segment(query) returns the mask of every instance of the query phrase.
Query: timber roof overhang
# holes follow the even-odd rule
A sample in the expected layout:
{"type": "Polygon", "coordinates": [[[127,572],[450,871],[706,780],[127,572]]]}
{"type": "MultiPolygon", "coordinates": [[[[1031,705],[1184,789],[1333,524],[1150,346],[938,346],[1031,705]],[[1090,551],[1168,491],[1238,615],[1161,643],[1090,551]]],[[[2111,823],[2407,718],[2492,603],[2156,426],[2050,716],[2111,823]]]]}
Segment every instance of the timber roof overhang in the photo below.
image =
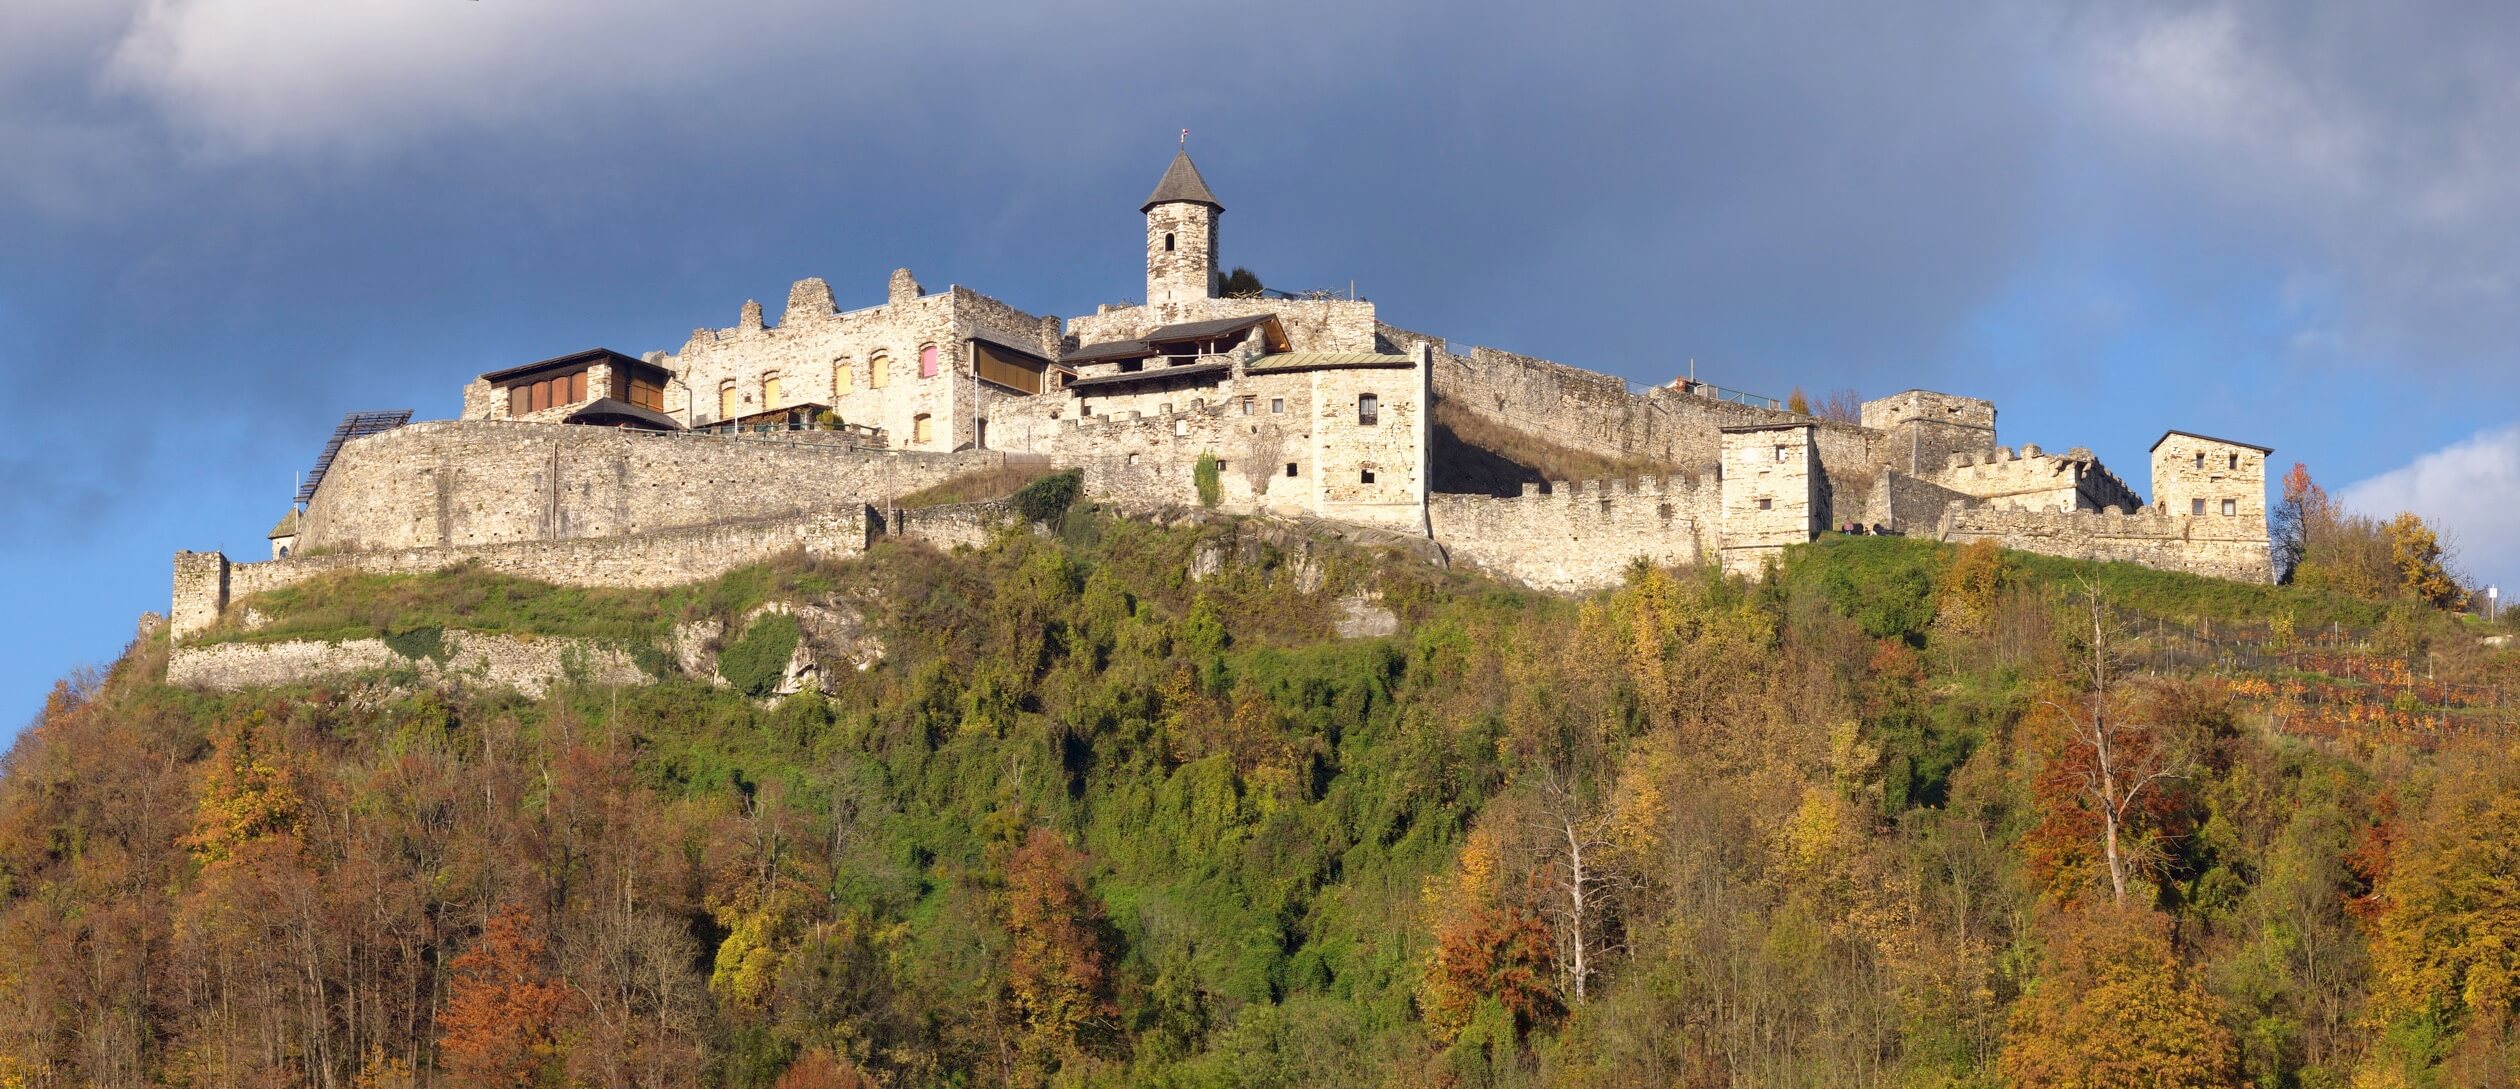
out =
{"type": "Polygon", "coordinates": [[[1260,374],[1335,369],[1405,368],[1416,366],[1415,356],[1359,351],[1308,351],[1281,353],[1254,360],[1246,366],[1247,373],[1260,374]]]}
{"type": "Polygon", "coordinates": [[[592,348],[577,352],[481,374],[480,379],[494,384],[532,377],[546,371],[569,369],[601,362],[663,373],[665,368],[610,349],[592,348]]]}
{"type": "Polygon", "coordinates": [[[1171,379],[1220,377],[1231,372],[1231,363],[1218,361],[1072,379],[1065,384],[1068,390],[1088,390],[1162,381],[1171,379]]]}
{"type": "Polygon", "coordinates": [[[2148,452],[2156,450],[2164,443],[2174,436],[2183,437],[2254,450],[2262,454],[2272,454],[2273,448],[2255,444],[2220,438],[2181,430],[2173,429],[2167,431],[2148,448],[2148,452]]]}

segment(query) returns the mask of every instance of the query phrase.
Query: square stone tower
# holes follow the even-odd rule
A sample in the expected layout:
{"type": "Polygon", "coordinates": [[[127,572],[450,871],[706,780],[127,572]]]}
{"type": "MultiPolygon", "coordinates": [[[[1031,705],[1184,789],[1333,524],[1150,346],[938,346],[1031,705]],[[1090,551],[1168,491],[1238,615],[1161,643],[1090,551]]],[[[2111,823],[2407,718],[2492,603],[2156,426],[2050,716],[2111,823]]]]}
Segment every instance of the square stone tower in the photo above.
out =
{"type": "Polygon", "coordinates": [[[1177,154],[1141,210],[1147,217],[1147,306],[1154,307],[1214,298],[1217,279],[1218,222],[1223,210],[1184,150],[1177,154]]]}
{"type": "Polygon", "coordinates": [[[1756,575],[1765,561],[1790,545],[1811,541],[1825,525],[1827,503],[1814,426],[1810,423],[1786,422],[1723,428],[1718,538],[1724,567],[1727,572],[1756,575]]]}
{"type": "Polygon", "coordinates": [[[2256,527],[2261,536],[2265,525],[2265,467],[2271,448],[2174,430],[2166,432],[2151,448],[2154,509],[2162,514],[2232,520],[2236,525],[2256,527]]]}
{"type": "Polygon", "coordinates": [[[1996,445],[1996,409],[1990,401],[1914,389],[1861,404],[1861,425],[1887,434],[1887,439],[1877,446],[1879,460],[1889,468],[1915,476],[1930,476],[1949,464],[1952,453],[1991,451],[1996,445]]]}

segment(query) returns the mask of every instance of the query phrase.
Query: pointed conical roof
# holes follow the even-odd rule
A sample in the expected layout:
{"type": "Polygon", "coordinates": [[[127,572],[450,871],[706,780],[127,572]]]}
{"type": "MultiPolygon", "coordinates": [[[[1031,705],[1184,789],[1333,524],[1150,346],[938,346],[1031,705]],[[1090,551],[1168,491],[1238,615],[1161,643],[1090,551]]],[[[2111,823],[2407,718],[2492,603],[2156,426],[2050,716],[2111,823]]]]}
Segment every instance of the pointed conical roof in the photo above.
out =
{"type": "Polygon", "coordinates": [[[1159,204],[1180,202],[1205,204],[1221,213],[1224,209],[1209,189],[1184,149],[1177,153],[1147,201],[1141,207],[1142,214],[1159,204]]]}

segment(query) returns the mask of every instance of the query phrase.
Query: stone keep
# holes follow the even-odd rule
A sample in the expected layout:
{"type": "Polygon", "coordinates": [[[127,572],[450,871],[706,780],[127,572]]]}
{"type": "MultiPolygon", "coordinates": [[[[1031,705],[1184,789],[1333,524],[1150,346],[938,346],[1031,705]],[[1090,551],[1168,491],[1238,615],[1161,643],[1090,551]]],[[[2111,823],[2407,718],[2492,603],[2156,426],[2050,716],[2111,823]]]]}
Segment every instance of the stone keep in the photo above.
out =
{"type": "Polygon", "coordinates": [[[1756,574],[1767,558],[1781,553],[1786,546],[1810,541],[1821,531],[1827,502],[1814,425],[1805,421],[1722,428],[1723,454],[1721,469],[1721,543],[1724,568],[1732,573],[1756,574]]]}
{"type": "Polygon", "coordinates": [[[1216,284],[1217,228],[1223,209],[1184,151],[1177,155],[1141,209],[1147,217],[1147,306],[1157,307],[1213,298],[1216,284]]]}
{"type": "Polygon", "coordinates": [[[2151,450],[2155,510],[2162,514],[2230,520],[2231,525],[2254,527],[2262,537],[2265,523],[2265,467],[2270,448],[2173,430],[2166,432],[2151,450]]]}

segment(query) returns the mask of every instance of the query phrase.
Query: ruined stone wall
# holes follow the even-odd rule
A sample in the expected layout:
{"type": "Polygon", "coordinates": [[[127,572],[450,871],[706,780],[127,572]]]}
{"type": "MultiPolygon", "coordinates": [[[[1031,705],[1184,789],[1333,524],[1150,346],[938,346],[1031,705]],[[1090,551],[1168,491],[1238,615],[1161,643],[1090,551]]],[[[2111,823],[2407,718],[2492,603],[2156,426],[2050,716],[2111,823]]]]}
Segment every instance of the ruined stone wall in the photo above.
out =
{"type": "Polygon", "coordinates": [[[1164,325],[1264,314],[1277,315],[1294,351],[1375,351],[1377,342],[1374,304],[1363,300],[1246,298],[1192,298],[1173,302],[1131,306],[1105,306],[1092,315],[1070,318],[1066,332],[1079,345],[1134,339],[1164,325]]]}
{"type": "Polygon", "coordinates": [[[987,547],[1000,526],[1018,517],[1011,501],[999,500],[925,508],[897,509],[879,514],[876,524],[884,536],[902,540],[917,541],[942,549],[987,547]]]}
{"type": "Polygon", "coordinates": [[[1617,584],[1631,562],[1640,557],[1661,566],[1697,563],[1703,554],[1698,514],[1715,506],[1717,485],[1712,481],[1648,478],[1638,481],[1587,481],[1580,487],[1557,481],[1547,493],[1527,483],[1519,497],[1439,494],[1430,497],[1426,513],[1435,538],[1451,558],[1544,590],[1576,593],[1617,584]]]}
{"type": "Polygon", "coordinates": [[[829,286],[817,277],[796,282],[777,326],[764,326],[759,305],[748,303],[732,329],[698,329],[678,352],[658,359],[678,376],[665,393],[666,415],[703,427],[721,419],[719,390],[732,381],[739,416],[807,402],[829,404],[844,421],[883,429],[897,448],[950,451],[976,442],[975,424],[993,400],[1014,396],[990,384],[974,385],[970,338],[986,339],[1053,361],[1062,353],[1057,318],[1028,314],[998,300],[961,287],[926,296],[902,273],[896,273],[895,296],[885,304],[847,312],[837,310],[829,286]],[[920,349],[931,344],[939,349],[938,374],[919,377],[920,349]],[[777,374],[779,406],[768,405],[766,377],[777,374]],[[928,439],[919,442],[917,420],[928,416],[928,439]]]}
{"type": "Polygon", "coordinates": [[[451,631],[443,632],[441,657],[406,658],[375,638],[336,642],[296,641],[178,646],[169,655],[166,679],[170,685],[227,690],[298,684],[321,678],[410,671],[431,683],[514,689],[538,697],[556,683],[572,679],[591,684],[639,685],[652,681],[620,646],[588,639],[451,631]]]}
{"type": "Polygon", "coordinates": [[[986,451],[953,454],[867,450],[843,433],[813,431],[741,436],[657,434],[592,427],[480,421],[436,421],[408,426],[345,444],[300,522],[299,553],[469,546],[514,541],[622,536],[750,518],[781,517],[872,503],[934,484],[958,474],[1003,463],[1002,455],[986,451]]]}
{"type": "Polygon", "coordinates": [[[2197,518],[2142,511],[2134,513],[1952,509],[1945,514],[1938,535],[1941,540],[1959,543],[1990,539],[2003,547],[2076,559],[2131,562],[2150,567],[2247,582],[2271,583],[2273,570],[2262,522],[2253,528],[2236,519],[2197,518]]]}
{"type": "Polygon", "coordinates": [[[662,587],[691,583],[795,550],[818,556],[841,557],[862,553],[868,541],[868,507],[852,504],[842,509],[795,517],[752,520],[619,537],[549,541],[523,541],[451,548],[422,548],[322,554],[256,563],[233,563],[219,553],[177,553],[171,632],[179,638],[211,625],[235,600],[337,571],[377,574],[424,573],[462,564],[559,585],[617,587],[662,587]]]}

